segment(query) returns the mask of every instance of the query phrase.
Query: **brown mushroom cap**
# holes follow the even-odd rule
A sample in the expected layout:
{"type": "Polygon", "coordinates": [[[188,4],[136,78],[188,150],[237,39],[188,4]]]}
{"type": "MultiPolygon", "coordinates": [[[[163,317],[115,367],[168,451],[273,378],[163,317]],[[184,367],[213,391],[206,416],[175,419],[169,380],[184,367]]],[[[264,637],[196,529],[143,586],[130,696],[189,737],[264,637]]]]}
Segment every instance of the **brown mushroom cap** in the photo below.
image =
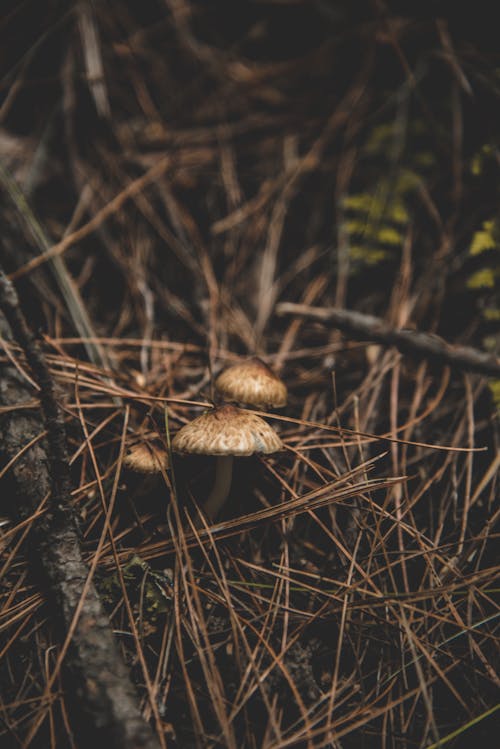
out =
{"type": "Polygon", "coordinates": [[[123,466],[137,473],[161,473],[161,470],[168,468],[168,457],[166,452],[161,448],[148,444],[140,443],[130,447],[128,452],[123,459],[123,466]]]}
{"type": "Polygon", "coordinates": [[[222,455],[247,456],[257,453],[269,454],[283,449],[283,445],[279,437],[269,424],[258,416],[231,405],[225,405],[207,412],[196,418],[191,422],[180,429],[172,440],[172,449],[177,452],[224,456],[222,455]]]}
{"type": "Polygon", "coordinates": [[[263,362],[257,358],[252,358],[230,367],[220,374],[215,383],[215,387],[226,399],[242,403],[259,408],[279,408],[287,404],[287,390],[285,385],[277,375],[263,362]]]}

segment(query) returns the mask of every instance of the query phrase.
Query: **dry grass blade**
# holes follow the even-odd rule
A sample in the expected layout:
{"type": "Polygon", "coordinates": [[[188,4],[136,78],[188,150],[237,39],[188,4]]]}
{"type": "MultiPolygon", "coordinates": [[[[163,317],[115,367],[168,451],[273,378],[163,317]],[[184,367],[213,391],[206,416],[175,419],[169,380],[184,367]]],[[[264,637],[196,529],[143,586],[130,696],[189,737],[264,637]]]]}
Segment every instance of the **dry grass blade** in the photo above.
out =
{"type": "MultiPolygon", "coordinates": [[[[104,367],[108,365],[108,359],[104,350],[95,339],[95,334],[87,310],[77,287],[72,280],[62,259],[56,256],[51,259],[51,264],[59,289],[65,301],[72,320],[78,333],[85,341],[84,345],[89,358],[95,365],[104,367]]],[[[0,182],[8,194],[37,245],[40,253],[49,251],[51,244],[41,225],[36,218],[21,190],[7,170],[0,163],[0,182]]]]}

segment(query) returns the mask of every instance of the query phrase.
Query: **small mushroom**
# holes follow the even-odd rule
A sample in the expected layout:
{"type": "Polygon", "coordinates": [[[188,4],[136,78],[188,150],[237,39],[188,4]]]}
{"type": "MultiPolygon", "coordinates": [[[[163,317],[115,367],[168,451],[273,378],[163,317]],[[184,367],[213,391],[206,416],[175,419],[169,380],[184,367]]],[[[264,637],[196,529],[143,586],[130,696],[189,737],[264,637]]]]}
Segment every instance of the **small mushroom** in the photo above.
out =
{"type": "Polygon", "coordinates": [[[221,373],[216,380],[215,385],[218,392],[227,400],[234,401],[258,408],[264,409],[269,408],[279,408],[285,406],[287,401],[287,390],[285,385],[279,377],[263,362],[259,358],[255,357],[230,367],[221,373]]]}
{"type": "Polygon", "coordinates": [[[160,448],[149,444],[139,443],[130,447],[128,452],[123,459],[123,466],[134,472],[144,474],[151,474],[160,473],[168,467],[168,457],[166,452],[160,448]]]}
{"type": "Polygon", "coordinates": [[[224,405],[204,413],[180,429],[172,440],[172,450],[181,453],[200,454],[217,456],[215,483],[203,508],[210,519],[214,519],[220,511],[228,496],[231,484],[233,456],[249,456],[256,453],[271,454],[284,448],[279,437],[269,424],[258,416],[231,405],[224,405]]]}
{"type": "Polygon", "coordinates": [[[158,445],[145,440],[136,442],[127,447],[127,451],[123,459],[123,466],[125,474],[126,500],[139,527],[146,533],[141,518],[136,510],[135,501],[140,498],[141,502],[149,496],[153,496],[160,484],[161,479],[169,465],[168,455],[164,449],[158,445]]]}

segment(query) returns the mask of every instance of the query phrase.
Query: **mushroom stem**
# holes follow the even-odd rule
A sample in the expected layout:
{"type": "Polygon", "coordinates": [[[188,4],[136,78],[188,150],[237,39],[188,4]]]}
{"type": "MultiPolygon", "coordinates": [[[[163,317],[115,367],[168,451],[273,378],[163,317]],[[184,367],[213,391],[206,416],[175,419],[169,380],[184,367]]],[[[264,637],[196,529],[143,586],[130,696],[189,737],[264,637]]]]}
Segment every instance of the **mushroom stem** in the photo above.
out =
{"type": "Polygon", "coordinates": [[[233,456],[227,456],[221,455],[217,457],[216,465],[215,480],[214,485],[204,506],[204,511],[211,520],[214,520],[222,508],[229,494],[232,476],[233,456]]]}

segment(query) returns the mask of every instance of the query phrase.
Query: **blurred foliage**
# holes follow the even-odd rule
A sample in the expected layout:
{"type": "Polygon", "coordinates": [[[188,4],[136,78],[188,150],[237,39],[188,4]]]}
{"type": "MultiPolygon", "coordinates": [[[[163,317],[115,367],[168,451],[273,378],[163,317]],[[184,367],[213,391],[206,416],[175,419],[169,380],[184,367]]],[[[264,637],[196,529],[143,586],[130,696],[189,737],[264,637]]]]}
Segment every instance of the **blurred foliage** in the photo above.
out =
{"type": "MultiPolygon", "coordinates": [[[[467,280],[467,286],[481,294],[480,310],[486,325],[487,332],[483,337],[483,344],[486,349],[498,355],[500,351],[500,229],[498,211],[489,219],[482,221],[481,225],[474,231],[470,244],[469,252],[479,265],[476,269],[472,271],[467,280]]],[[[471,173],[479,179],[488,171],[497,167],[500,155],[497,147],[491,143],[485,143],[473,157],[471,161],[471,173]]],[[[495,403],[500,410],[500,380],[492,380],[490,385],[495,403]]]]}
{"type": "Polygon", "coordinates": [[[343,207],[346,219],[344,226],[348,239],[350,257],[353,261],[350,272],[361,273],[364,266],[372,266],[382,261],[398,262],[405,237],[413,217],[412,206],[415,195],[432,172],[435,162],[430,140],[426,135],[426,126],[423,120],[415,117],[408,121],[408,114],[401,107],[389,121],[375,125],[365,133],[357,167],[359,181],[363,176],[374,179],[363,186],[363,190],[358,192],[352,191],[343,198],[343,207]]]}

